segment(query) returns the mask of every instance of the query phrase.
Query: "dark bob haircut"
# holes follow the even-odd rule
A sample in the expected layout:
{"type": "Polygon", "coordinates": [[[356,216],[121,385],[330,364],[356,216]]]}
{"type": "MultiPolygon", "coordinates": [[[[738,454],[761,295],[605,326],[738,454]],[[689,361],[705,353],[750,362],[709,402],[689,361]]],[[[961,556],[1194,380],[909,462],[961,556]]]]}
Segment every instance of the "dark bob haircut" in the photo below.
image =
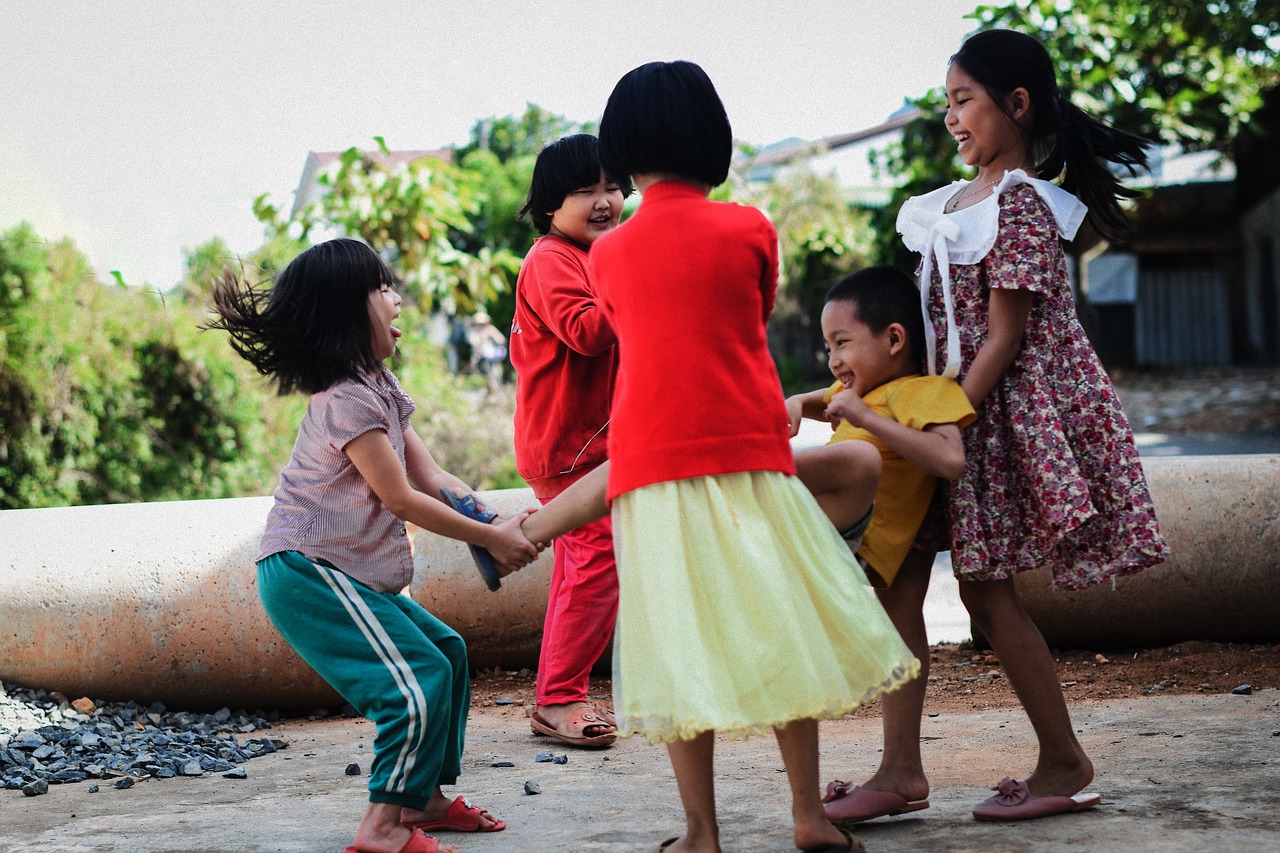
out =
{"type": "MultiPolygon", "coordinates": [[[[599,154],[599,142],[595,136],[588,134],[576,134],[561,138],[547,145],[537,156],[526,201],[517,214],[517,219],[528,215],[537,231],[545,236],[550,230],[552,214],[561,207],[566,197],[577,189],[594,185],[600,180],[601,166],[599,154]]],[[[607,179],[619,185],[625,198],[631,194],[632,187],[628,177],[608,174],[607,179]]]]}
{"type": "Polygon", "coordinates": [[[632,70],[620,79],[609,98],[600,124],[600,154],[606,173],[633,176],[648,173],[664,173],[713,186],[723,183],[727,177],[732,153],[732,131],[725,109],[710,79],[699,65],[685,61],[649,63],[632,70]]]}
{"type": "Polygon", "coordinates": [[[314,394],[366,370],[376,369],[380,363],[373,349],[368,293],[395,283],[387,264],[367,245],[356,240],[341,238],[320,243],[302,252],[277,276],[269,291],[256,287],[229,273],[213,288],[213,307],[217,317],[203,328],[228,331],[232,348],[262,374],[273,378],[281,395],[297,390],[314,394]]]}
{"type": "Polygon", "coordinates": [[[894,323],[900,324],[906,331],[908,347],[914,363],[923,366],[925,353],[924,324],[918,288],[909,276],[894,266],[880,265],[862,269],[844,278],[830,289],[825,298],[826,302],[844,302],[853,306],[857,319],[878,335],[894,323]]]}

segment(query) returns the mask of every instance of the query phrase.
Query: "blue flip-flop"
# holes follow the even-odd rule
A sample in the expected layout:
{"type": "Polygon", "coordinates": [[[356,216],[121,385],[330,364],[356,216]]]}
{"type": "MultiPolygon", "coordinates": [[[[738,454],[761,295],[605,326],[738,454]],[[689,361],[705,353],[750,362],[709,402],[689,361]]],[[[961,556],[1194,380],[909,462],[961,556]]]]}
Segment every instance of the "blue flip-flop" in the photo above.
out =
{"type": "MultiPolygon", "coordinates": [[[[478,503],[473,495],[468,494],[459,499],[448,487],[442,487],[440,491],[443,498],[453,509],[469,518],[487,524],[497,517],[498,513],[478,503]]],[[[485,548],[467,543],[473,559],[489,590],[496,591],[500,588],[501,582],[492,556],[485,548]]]]}

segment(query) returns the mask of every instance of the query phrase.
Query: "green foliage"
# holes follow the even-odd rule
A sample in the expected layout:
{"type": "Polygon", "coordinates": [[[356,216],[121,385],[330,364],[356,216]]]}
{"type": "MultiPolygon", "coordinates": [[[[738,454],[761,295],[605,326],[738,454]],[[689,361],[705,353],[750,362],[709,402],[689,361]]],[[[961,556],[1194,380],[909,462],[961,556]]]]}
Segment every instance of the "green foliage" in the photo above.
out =
{"type": "Polygon", "coordinates": [[[479,120],[473,126],[468,144],[457,152],[462,160],[472,152],[478,150],[489,150],[502,162],[521,157],[536,154],[552,141],[567,135],[583,132],[595,133],[595,125],[590,123],[580,123],[552,113],[532,103],[527,103],[525,112],[520,116],[492,117],[479,120]]]}
{"type": "Polygon", "coordinates": [[[835,175],[822,176],[805,167],[790,167],[770,181],[742,185],[721,193],[726,198],[757,206],[766,212],[778,231],[781,267],[777,301],[769,323],[770,343],[787,390],[809,389],[813,381],[827,375],[819,318],[826,291],[842,277],[869,262],[872,239],[868,215],[852,206],[835,175]]]}
{"type": "Polygon", "coordinates": [[[221,237],[214,237],[197,247],[184,252],[186,268],[185,274],[171,294],[192,304],[204,304],[208,302],[213,283],[221,278],[226,269],[235,269],[239,264],[239,260],[221,237]]]}
{"type": "MultiPolygon", "coordinates": [[[[1276,51],[1280,43],[1280,22],[1258,2],[1171,0],[1157,4],[1140,0],[1079,0],[1069,3],[1052,0],[1021,0],[1017,3],[978,6],[973,16],[983,28],[1002,27],[1026,32],[1040,39],[1057,62],[1059,80],[1076,105],[1125,130],[1193,150],[1215,148],[1229,155],[1236,134],[1247,128],[1249,113],[1261,105],[1261,91],[1280,82],[1276,51]]],[[[873,161],[881,171],[899,179],[888,206],[874,213],[876,259],[910,271],[918,259],[901,245],[894,222],[903,201],[966,176],[944,123],[945,99],[940,86],[915,102],[922,115],[905,128],[901,140],[876,154],[873,161]]]]}
{"type": "Polygon", "coordinates": [[[84,256],[68,241],[46,244],[24,223],[0,237],[0,277],[6,297],[0,315],[0,509],[124,501],[225,497],[259,487],[277,461],[248,451],[262,443],[263,423],[256,400],[241,391],[251,372],[198,336],[190,311],[166,303],[157,294],[126,288],[108,288],[95,278],[84,256]]]}
{"type": "Polygon", "coordinates": [[[478,185],[480,202],[471,221],[472,230],[460,236],[463,247],[476,253],[483,247],[501,248],[523,253],[538,234],[528,221],[517,219],[517,214],[526,199],[532,175],[536,155],[526,153],[503,161],[495,152],[481,149],[472,151],[461,156],[460,165],[465,172],[474,176],[478,185]]]}
{"type": "Polygon", "coordinates": [[[490,269],[474,269],[483,262],[455,246],[452,235],[469,233],[472,229],[470,218],[479,206],[476,177],[442,160],[426,157],[403,163],[394,162],[383,138],[376,137],[377,152],[364,152],[355,147],[347,149],[333,167],[320,174],[317,180],[325,190],[321,200],[299,213],[296,222],[281,221],[278,210],[260,197],[254,211],[267,225],[270,238],[296,234],[305,241],[314,229],[329,230],[361,238],[393,264],[406,295],[416,298],[426,309],[439,305],[452,312],[471,307],[493,296],[502,281],[495,282],[490,269]]]}
{"type": "Polygon", "coordinates": [[[1024,31],[1040,38],[1058,63],[1059,79],[1079,106],[1129,131],[1191,150],[1217,149],[1229,156],[1233,140],[1262,102],[1260,93],[1279,83],[1280,13],[1274,0],[1097,0],[1022,0],[1012,4],[978,6],[974,14],[984,28],[999,26],[1024,31]]]}
{"type": "Polygon", "coordinates": [[[878,263],[893,265],[910,273],[919,259],[903,245],[896,229],[896,219],[902,204],[909,198],[932,191],[965,175],[953,141],[944,124],[945,99],[941,89],[936,89],[914,102],[920,114],[904,127],[900,138],[885,149],[873,153],[873,166],[879,173],[896,176],[897,180],[886,206],[871,211],[874,242],[872,253],[878,263]]]}

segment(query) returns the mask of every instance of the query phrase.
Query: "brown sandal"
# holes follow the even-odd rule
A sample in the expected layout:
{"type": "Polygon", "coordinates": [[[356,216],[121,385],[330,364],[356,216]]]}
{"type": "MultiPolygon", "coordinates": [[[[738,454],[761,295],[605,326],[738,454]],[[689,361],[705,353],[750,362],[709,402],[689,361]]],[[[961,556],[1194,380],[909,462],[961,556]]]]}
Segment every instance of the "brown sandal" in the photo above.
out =
{"type": "Polygon", "coordinates": [[[612,744],[617,740],[616,726],[611,724],[593,706],[578,706],[566,716],[558,729],[548,724],[536,708],[530,716],[531,728],[534,734],[547,736],[572,746],[590,748],[602,748],[612,744]],[[591,729],[609,729],[606,733],[588,736],[586,732],[591,729]]]}

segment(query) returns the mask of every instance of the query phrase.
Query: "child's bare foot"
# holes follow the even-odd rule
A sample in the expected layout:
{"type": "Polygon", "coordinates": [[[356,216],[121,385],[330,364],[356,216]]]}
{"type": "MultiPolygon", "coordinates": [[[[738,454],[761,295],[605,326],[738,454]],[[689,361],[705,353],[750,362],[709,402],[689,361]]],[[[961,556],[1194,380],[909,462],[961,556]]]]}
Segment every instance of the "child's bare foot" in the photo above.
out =
{"type": "Polygon", "coordinates": [[[1035,796],[1070,796],[1083,791],[1094,779],[1094,768],[1090,759],[1081,750],[1078,754],[1077,760],[1069,763],[1051,764],[1042,760],[1026,781],[1029,791],[1035,796]]]}
{"type": "Polygon", "coordinates": [[[900,795],[909,801],[927,800],[930,792],[930,786],[927,777],[922,774],[904,774],[893,776],[880,772],[876,772],[861,786],[867,790],[888,792],[900,795]]]}
{"type": "Polygon", "coordinates": [[[717,838],[704,838],[701,842],[695,841],[686,836],[682,836],[677,838],[669,839],[661,844],[659,848],[660,853],[722,853],[717,838]]]}
{"type": "Polygon", "coordinates": [[[847,830],[836,827],[825,821],[811,826],[797,823],[794,833],[794,844],[802,851],[839,849],[843,846],[852,853],[865,850],[862,840],[847,830]]]}
{"type": "Polygon", "coordinates": [[[405,827],[421,829],[431,835],[439,831],[478,832],[496,832],[506,828],[506,823],[482,808],[473,805],[463,797],[449,798],[438,788],[424,809],[404,807],[401,813],[401,822],[405,827]]]}
{"type": "MultiPolygon", "coordinates": [[[[403,808],[397,805],[381,803],[370,803],[354,838],[354,849],[360,853],[399,853],[409,842],[416,830],[411,830],[400,823],[403,808]]],[[[440,845],[438,853],[462,853],[457,847],[440,845]]]]}

